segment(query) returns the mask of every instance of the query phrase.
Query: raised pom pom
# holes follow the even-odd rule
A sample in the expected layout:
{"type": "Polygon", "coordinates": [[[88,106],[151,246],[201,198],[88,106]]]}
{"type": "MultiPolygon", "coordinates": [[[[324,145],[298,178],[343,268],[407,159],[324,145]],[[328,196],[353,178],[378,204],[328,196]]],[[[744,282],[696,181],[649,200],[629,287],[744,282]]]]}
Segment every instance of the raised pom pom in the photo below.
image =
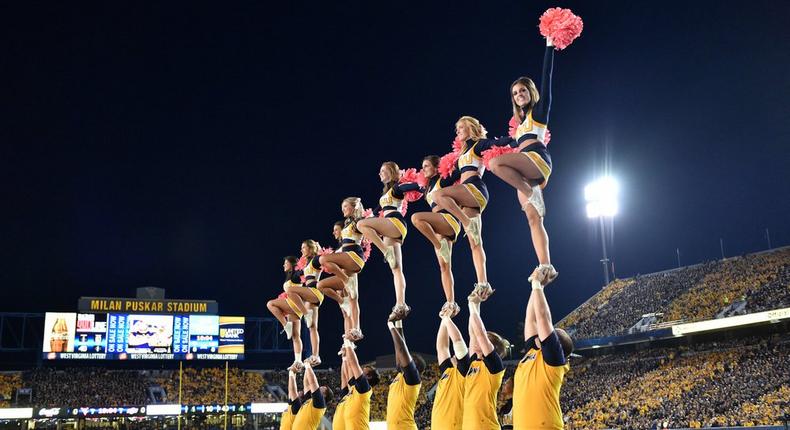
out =
{"type": "Polygon", "coordinates": [[[330,247],[325,247],[327,248],[321,248],[318,252],[318,256],[327,255],[325,254],[330,254],[334,253],[334,249],[330,247]]]}
{"type": "Polygon", "coordinates": [[[446,178],[450,176],[454,170],[459,156],[458,152],[451,152],[440,158],[438,169],[440,173],[442,178],[446,178]]]}
{"type": "MultiPolygon", "coordinates": [[[[409,168],[401,172],[401,177],[398,183],[418,183],[419,179],[418,174],[415,168],[409,168]]],[[[404,193],[404,206],[406,202],[412,202],[420,200],[422,197],[422,192],[414,190],[416,191],[409,191],[404,193]]]]}
{"type": "Polygon", "coordinates": [[[371,243],[368,239],[364,238],[361,242],[361,246],[363,250],[363,254],[362,256],[364,261],[367,261],[370,256],[371,252],[371,243]]]}
{"type": "Polygon", "coordinates": [[[552,38],[555,49],[560,50],[564,49],[572,43],[581,33],[583,29],[583,22],[581,18],[573,13],[570,9],[556,7],[546,10],[540,18],[539,28],[542,36],[552,38]]]}
{"type": "Polygon", "coordinates": [[[303,257],[300,257],[295,267],[295,270],[300,271],[298,270],[303,270],[306,266],[308,262],[306,257],[305,256],[301,256],[303,257]]]}
{"type": "Polygon", "coordinates": [[[369,209],[365,209],[362,214],[362,218],[369,218],[373,217],[373,212],[371,208],[367,208],[369,209]]]}
{"type": "Polygon", "coordinates": [[[512,116],[510,120],[508,125],[509,127],[508,135],[513,138],[515,138],[517,129],[520,124],[515,116],[512,116]]]}
{"type": "Polygon", "coordinates": [[[482,156],[484,165],[488,170],[489,164],[491,160],[501,155],[506,154],[518,152],[517,148],[513,148],[508,146],[494,146],[489,149],[482,152],[482,156]]]}

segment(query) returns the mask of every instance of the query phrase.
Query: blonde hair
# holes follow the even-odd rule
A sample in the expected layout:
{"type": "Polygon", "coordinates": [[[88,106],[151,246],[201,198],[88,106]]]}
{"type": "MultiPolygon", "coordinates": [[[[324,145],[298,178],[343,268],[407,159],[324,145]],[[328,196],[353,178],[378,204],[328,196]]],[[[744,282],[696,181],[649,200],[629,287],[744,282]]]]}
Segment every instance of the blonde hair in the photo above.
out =
{"type": "Polygon", "coordinates": [[[487,136],[487,131],[477,119],[471,116],[463,116],[456,121],[456,125],[462,122],[465,122],[468,128],[468,131],[471,139],[476,140],[485,139],[487,136]]]}
{"type": "Polygon", "coordinates": [[[347,203],[352,206],[354,210],[352,214],[352,218],[356,220],[362,218],[363,214],[364,208],[361,201],[361,198],[357,197],[348,197],[343,200],[342,204],[343,203],[347,203]]]}
{"type": "Polygon", "coordinates": [[[520,77],[512,83],[510,87],[510,94],[514,117],[518,119],[521,123],[526,117],[525,109],[517,105],[513,96],[513,88],[518,84],[524,85],[529,93],[530,99],[526,107],[527,112],[531,111],[540,99],[540,96],[536,85],[533,80],[527,77],[520,77]]]}
{"type": "Polygon", "coordinates": [[[390,174],[390,182],[384,184],[384,187],[382,193],[385,193],[391,188],[399,181],[400,177],[400,169],[396,162],[391,161],[387,161],[381,164],[390,174]]]}
{"type": "Polygon", "coordinates": [[[320,249],[320,244],[316,241],[311,239],[307,239],[302,242],[302,244],[308,247],[311,256],[316,256],[321,248],[320,249]]]}

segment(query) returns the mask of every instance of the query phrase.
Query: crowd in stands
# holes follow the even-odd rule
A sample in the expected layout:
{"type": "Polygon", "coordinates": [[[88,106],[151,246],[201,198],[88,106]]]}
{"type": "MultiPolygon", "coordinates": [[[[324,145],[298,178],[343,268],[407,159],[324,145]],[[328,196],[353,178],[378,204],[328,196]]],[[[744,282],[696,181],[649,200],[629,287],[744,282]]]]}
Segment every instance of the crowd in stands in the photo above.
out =
{"type": "MultiPolygon", "coordinates": [[[[777,424],[790,407],[790,339],[785,333],[683,346],[670,346],[646,348],[636,351],[611,352],[596,356],[571,358],[571,370],[561,391],[561,401],[567,429],[646,429],[666,421],[671,428],[698,428],[743,425],[777,424]]],[[[178,398],[178,371],[164,371],[154,375],[138,371],[113,371],[102,369],[76,369],[62,370],[40,369],[32,371],[0,374],[0,391],[6,399],[12,399],[17,388],[32,388],[32,406],[49,407],[68,405],[138,405],[147,403],[146,394],[147,387],[159,385],[165,388],[168,402],[178,398]]],[[[286,383],[286,371],[260,372],[232,368],[228,373],[229,403],[283,401],[266,392],[265,386],[286,383]]],[[[185,368],[182,381],[182,404],[224,403],[225,368],[185,368]]],[[[435,363],[428,366],[422,377],[422,388],[415,415],[419,429],[430,428],[431,390],[438,381],[438,368],[435,363]]],[[[382,383],[375,387],[371,407],[371,420],[385,420],[388,383],[395,375],[395,369],[380,369],[382,383]]],[[[317,371],[320,382],[339,390],[339,372],[329,368],[317,371]]],[[[512,377],[516,361],[510,361],[504,379],[512,377]]],[[[328,406],[327,418],[334,413],[335,401],[328,406]]]]}
{"type": "MultiPolygon", "coordinates": [[[[183,373],[181,377],[181,404],[221,404],[225,402],[225,388],[226,380],[225,369],[212,367],[204,368],[188,368],[183,368],[183,373]]],[[[261,373],[234,368],[230,368],[228,372],[228,394],[229,402],[234,403],[266,402],[275,400],[273,396],[264,390],[265,379],[261,373]]],[[[167,378],[158,379],[159,384],[166,390],[168,402],[178,401],[179,377],[179,372],[175,371],[167,378]]]]}
{"type": "Polygon", "coordinates": [[[777,424],[788,409],[788,388],[790,381],[790,341],[786,335],[774,338],[740,339],[722,343],[708,343],[689,348],[665,348],[614,354],[589,358],[574,359],[561,398],[568,429],[601,429],[614,427],[624,429],[646,429],[658,423],[668,422],[672,428],[692,427],[750,426],[760,424],[777,424]]]}
{"type": "Polygon", "coordinates": [[[0,407],[9,407],[13,400],[17,388],[21,386],[22,381],[20,372],[10,372],[8,373],[0,373],[0,407]]]}
{"type": "Polygon", "coordinates": [[[790,247],[772,251],[705,263],[674,270],[614,281],[558,323],[577,339],[584,339],[624,334],[646,314],[661,313],[661,321],[668,322],[678,321],[689,322],[715,318],[720,311],[737,300],[745,300],[748,313],[790,306],[790,247]]]}
{"type": "Polygon", "coordinates": [[[99,368],[56,370],[48,368],[41,368],[25,374],[22,384],[25,388],[32,388],[32,405],[41,407],[82,406],[104,406],[143,405],[147,403],[147,389],[150,385],[147,378],[142,373],[135,371],[116,371],[99,368]]]}

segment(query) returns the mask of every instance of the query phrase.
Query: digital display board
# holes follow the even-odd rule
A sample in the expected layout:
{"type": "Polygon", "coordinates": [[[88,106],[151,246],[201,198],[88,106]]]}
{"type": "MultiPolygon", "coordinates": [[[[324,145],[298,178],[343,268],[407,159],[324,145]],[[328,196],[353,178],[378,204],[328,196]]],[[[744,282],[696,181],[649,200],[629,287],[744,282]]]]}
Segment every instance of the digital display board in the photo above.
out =
{"type": "Polygon", "coordinates": [[[109,313],[105,314],[81,313],[47,313],[45,319],[45,331],[42,351],[45,359],[107,359],[130,360],[160,359],[191,360],[243,360],[244,350],[244,317],[234,317],[210,315],[170,315],[109,313]]]}

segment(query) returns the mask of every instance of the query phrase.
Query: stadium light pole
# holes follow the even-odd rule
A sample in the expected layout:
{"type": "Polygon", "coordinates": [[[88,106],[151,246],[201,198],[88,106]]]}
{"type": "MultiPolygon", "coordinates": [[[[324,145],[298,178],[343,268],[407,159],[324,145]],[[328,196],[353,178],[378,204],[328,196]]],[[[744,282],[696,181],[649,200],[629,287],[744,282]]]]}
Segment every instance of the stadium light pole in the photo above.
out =
{"type": "Polygon", "coordinates": [[[603,257],[601,260],[603,266],[605,285],[608,285],[610,281],[609,270],[609,259],[607,255],[605,225],[604,218],[608,217],[612,218],[618,213],[618,203],[617,198],[619,191],[619,186],[616,180],[609,176],[604,176],[586,186],[584,190],[587,217],[591,219],[598,218],[600,224],[602,249],[603,257]]]}

